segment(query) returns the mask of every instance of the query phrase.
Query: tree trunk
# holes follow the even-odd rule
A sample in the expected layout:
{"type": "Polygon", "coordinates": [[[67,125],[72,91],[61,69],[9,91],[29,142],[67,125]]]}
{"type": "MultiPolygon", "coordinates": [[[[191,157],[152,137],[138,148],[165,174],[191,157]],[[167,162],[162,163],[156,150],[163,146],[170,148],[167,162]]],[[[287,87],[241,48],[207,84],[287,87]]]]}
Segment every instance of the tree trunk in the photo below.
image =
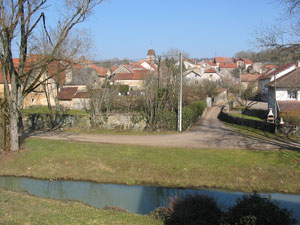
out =
{"type": "Polygon", "coordinates": [[[10,150],[13,151],[18,151],[20,146],[19,143],[19,129],[18,124],[19,116],[17,112],[12,112],[11,110],[10,117],[10,150]]]}

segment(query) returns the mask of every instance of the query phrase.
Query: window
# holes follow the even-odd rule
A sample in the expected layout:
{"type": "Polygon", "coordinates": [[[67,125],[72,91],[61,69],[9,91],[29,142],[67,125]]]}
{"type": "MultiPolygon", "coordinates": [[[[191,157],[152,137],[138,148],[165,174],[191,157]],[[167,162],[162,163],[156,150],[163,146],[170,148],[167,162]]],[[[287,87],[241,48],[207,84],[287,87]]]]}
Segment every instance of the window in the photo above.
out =
{"type": "Polygon", "coordinates": [[[288,93],[288,98],[291,99],[297,99],[297,91],[293,90],[289,90],[288,93]]]}

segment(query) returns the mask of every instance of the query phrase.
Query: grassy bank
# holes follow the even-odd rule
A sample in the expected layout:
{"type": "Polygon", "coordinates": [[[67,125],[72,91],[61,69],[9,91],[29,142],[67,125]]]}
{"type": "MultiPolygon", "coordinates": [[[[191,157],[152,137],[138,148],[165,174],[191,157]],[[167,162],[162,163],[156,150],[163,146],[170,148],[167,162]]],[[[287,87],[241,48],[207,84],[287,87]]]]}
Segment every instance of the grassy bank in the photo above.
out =
{"type": "Polygon", "coordinates": [[[238,117],[246,119],[254,120],[259,121],[263,121],[261,118],[253,116],[249,116],[241,113],[229,113],[230,115],[234,117],[238,117]]]}
{"type": "Polygon", "coordinates": [[[76,202],[69,202],[47,199],[43,199],[31,196],[24,193],[17,193],[0,189],[0,224],[24,224],[28,225],[41,224],[58,224],[62,225],[67,224],[73,225],[74,224],[136,224],[156,225],[161,224],[161,221],[155,220],[148,216],[144,216],[117,211],[96,209],[76,202]]]}
{"type": "Polygon", "coordinates": [[[250,127],[233,124],[224,122],[225,125],[230,127],[232,128],[241,134],[247,136],[260,138],[264,140],[272,140],[285,142],[286,141],[291,142],[300,143],[300,137],[298,136],[294,136],[281,133],[276,134],[265,131],[263,131],[259,129],[252,128],[250,127]]]}
{"type": "Polygon", "coordinates": [[[263,191],[277,191],[295,193],[300,193],[300,153],[289,151],[263,151],[229,150],[205,150],[149,147],[103,144],[85,143],[75,143],[63,141],[55,141],[36,139],[27,139],[23,152],[2,156],[0,160],[0,175],[6,175],[27,176],[46,179],[57,179],[89,180],[97,182],[127,184],[131,185],[138,184],[184,187],[212,187],[248,191],[258,190],[263,191]]]}

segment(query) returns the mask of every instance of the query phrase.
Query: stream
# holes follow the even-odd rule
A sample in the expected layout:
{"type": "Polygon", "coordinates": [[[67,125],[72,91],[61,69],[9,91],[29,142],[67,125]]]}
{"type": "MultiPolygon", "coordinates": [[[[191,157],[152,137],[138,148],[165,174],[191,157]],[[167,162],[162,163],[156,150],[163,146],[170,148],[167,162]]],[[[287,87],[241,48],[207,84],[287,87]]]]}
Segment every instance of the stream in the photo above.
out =
{"type": "MultiPolygon", "coordinates": [[[[167,204],[169,199],[175,196],[179,196],[196,193],[201,194],[207,194],[214,197],[221,206],[226,207],[232,206],[235,202],[237,198],[241,197],[245,193],[241,192],[235,192],[223,190],[209,189],[189,189],[171,188],[148,186],[132,186],[109,184],[105,184],[83,181],[52,181],[21,177],[14,177],[0,176],[0,188],[22,192],[26,192],[32,195],[44,198],[50,198],[62,200],[69,200],[78,201],[97,208],[102,208],[106,206],[113,207],[120,207],[132,213],[143,214],[147,214],[158,207],[165,207],[167,204]]],[[[261,195],[270,197],[272,201],[278,202],[282,208],[286,208],[294,211],[294,215],[300,222],[300,195],[276,193],[260,193],[261,195]]]]}

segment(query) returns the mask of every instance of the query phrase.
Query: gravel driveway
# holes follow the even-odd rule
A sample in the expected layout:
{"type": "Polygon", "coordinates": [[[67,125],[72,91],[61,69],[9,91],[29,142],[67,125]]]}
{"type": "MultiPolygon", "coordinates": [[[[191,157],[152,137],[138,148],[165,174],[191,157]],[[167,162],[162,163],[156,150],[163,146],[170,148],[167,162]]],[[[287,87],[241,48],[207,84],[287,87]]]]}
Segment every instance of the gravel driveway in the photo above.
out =
{"type": "Polygon", "coordinates": [[[172,147],[197,148],[231,149],[256,149],[260,150],[279,149],[288,149],[299,150],[300,146],[293,143],[280,142],[272,140],[264,140],[254,137],[247,137],[238,133],[225,125],[216,118],[221,110],[221,106],[215,106],[207,110],[207,111],[197,123],[186,132],[176,134],[154,135],[118,135],[86,134],[71,134],[60,132],[42,132],[33,134],[32,137],[54,140],[62,140],[86,142],[101,143],[126,144],[149,146],[172,147]]]}

